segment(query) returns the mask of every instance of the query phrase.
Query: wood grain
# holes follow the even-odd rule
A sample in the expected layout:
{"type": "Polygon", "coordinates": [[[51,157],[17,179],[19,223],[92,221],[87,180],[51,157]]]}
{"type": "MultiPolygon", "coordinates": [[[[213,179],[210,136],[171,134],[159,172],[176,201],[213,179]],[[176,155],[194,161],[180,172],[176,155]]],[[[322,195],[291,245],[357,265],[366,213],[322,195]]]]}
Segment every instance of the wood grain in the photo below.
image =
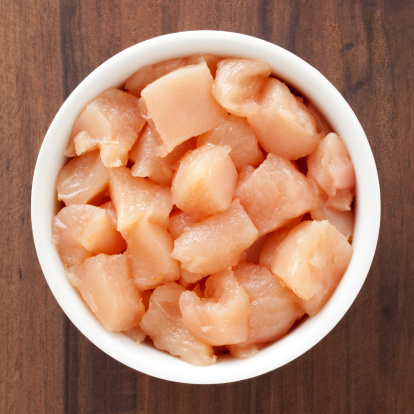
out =
{"type": "Polygon", "coordinates": [[[2,342],[0,357],[0,413],[227,413],[411,413],[414,406],[414,329],[412,316],[414,312],[413,170],[414,78],[413,74],[414,40],[414,4],[411,0],[293,1],[214,0],[198,2],[183,0],[124,1],[94,0],[1,0],[0,5],[0,93],[1,144],[0,158],[2,193],[0,200],[1,221],[0,334],[2,342]],[[112,55],[138,42],[161,34],[194,29],[226,30],[249,34],[277,44],[297,54],[319,70],[339,89],[354,110],[366,132],[378,166],[382,193],[382,225],[376,257],[362,291],[345,317],[329,335],[305,355],[278,370],[254,379],[226,385],[198,386],[169,383],[134,371],[111,359],[86,340],[66,318],[50,292],[37,261],[31,234],[30,209],[31,180],[40,145],[50,123],[64,100],[83,78],[112,55]]]}

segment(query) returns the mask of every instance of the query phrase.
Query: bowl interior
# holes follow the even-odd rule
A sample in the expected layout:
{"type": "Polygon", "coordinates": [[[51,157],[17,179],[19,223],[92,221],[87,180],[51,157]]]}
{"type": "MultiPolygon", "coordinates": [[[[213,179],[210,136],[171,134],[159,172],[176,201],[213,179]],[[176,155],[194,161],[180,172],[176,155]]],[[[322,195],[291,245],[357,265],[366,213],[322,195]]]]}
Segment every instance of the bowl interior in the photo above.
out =
{"type": "Polygon", "coordinates": [[[293,360],[314,346],[339,322],[358,294],[367,275],[373,258],[378,236],[380,217],[380,195],[378,177],[373,156],[366,137],[354,113],[340,94],[318,71],[296,56],[278,46],[259,39],[239,34],[227,32],[197,31],[166,35],[143,42],[121,52],[104,63],[88,76],[73,92],[63,104],[50,126],[40,150],[34,174],[32,190],[32,223],[34,239],[39,261],[48,284],[62,309],[79,330],[98,347],[115,359],[136,370],[162,379],[187,383],[225,383],[249,378],[271,371],[293,360]],[[93,316],[76,291],[67,280],[62,263],[51,240],[51,221],[57,210],[55,179],[66,159],[62,154],[69,138],[72,126],[76,118],[85,105],[101,92],[111,87],[122,85],[126,79],[142,66],[175,57],[185,56],[200,52],[213,54],[225,57],[242,57],[266,60],[271,65],[274,74],[312,101],[347,145],[354,165],[357,179],[355,228],[353,241],[354,253],[348,269],[334,294],[319,314],[299,324],[286,336],[277,342],[264,348],[260,353],[250,359],[240,360],[224,357],[215,365],[204,367],[196,367],[144,343],[139,346],[122,334],[108,333],[93,316]]]}

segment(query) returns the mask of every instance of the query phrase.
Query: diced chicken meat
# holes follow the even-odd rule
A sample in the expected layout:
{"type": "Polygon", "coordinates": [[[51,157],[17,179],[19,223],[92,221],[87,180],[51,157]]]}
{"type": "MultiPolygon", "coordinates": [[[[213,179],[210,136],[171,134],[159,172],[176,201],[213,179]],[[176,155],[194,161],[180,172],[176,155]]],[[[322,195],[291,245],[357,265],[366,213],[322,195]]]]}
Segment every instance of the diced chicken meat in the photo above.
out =
{"type": "Polygon", "coordinates": [[[245,341],[248,336],[249,299],[243,288],[240,286],[231,270],[226,270],[208,277],[206,283],[205,294],[205,299],[200,299],[197,294],[191,291],[186,291],[181,294],[180,299],[180,307],[184,322],[191,332],[203,342],[212,345],[225,345],[239,343],[245,341]]]}
{"type": "Polygon", "coordinates": [[[180,309],[179,303],[181,295],[185,292],[184,288],[173,282],[172,282],[156,288],[151,296],[148,310],[144,315],[140,325],[142,330],[151,337],[156,348],[168,351],[170,354],[178,356],[185,361],[198,366],[210,365],[216,362],[216,358],[212,346],[200,341],[190,331],[184,322],[180,309]]]}
{"type": "Polygon", "coordinates": [[[229,207],[232,200],[237,181],[237,171],[229,155],[230,147],[223,147],[210,144],[207,144],[186,154],[181,161],[172,183],[172,201],[179,208],[189,214],[196,217],[208,216],[225,210],[229,207]]]}

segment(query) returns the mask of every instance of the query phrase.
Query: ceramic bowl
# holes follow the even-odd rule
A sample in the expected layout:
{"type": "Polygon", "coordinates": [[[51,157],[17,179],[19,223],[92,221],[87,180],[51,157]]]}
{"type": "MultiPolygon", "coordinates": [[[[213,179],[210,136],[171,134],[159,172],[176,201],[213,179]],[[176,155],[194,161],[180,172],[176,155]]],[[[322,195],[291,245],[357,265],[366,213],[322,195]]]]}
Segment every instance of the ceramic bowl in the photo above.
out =
{"type": "Polygon", "coordinates": [[[308,351],[331,331],[348,310],[358,294],[366,278],[373,259],[378,237],[380,218],[380,194],[378,176],[374,159],[367,139],[357,118],[343,97],[323,75],[300,58],[280,47],[260,39],[230,32],[204,31],[195,31],[171,34],[151,39],[135,45],[114,56],[100,66],[81,82],[63,104],[53,120],[41,146],[34,174],[32,190],[32,229],[38,258],[46,280],[54,296],[65,313],[77,328],[94,344],[116,360],[140,372],[163,379],[178,382],[197,384],[226,383],[255,377],[283,366],[308,351]],[[51,224],[58,207],[56,199],[55,182],[59,170],[67,160],[62,154],[68,141],[73,123],[84,106],[101,92],[111,87],[122,85],[126,79],[142,66],[171,58],[186,56],[200,52],[213,54],[225,57],[240,57],[263,59],[269,63],[277,77],[283,80],[303,96],[311,100],[346,144],[355,168],[356,176],[356,211],[353,243],[354,253],[350,264],[337,289],[322,310],[314,317],[306,320],[277,342],[266,347],[252,358],[242,360],[229,357],[220,358],[217,364],[204,367],[193,366],[145,343],[138,346],[130,339],[122,334],[107,332],[89,310],[79,295],[67,280],[63,266],[52,242],[51,224]]]}

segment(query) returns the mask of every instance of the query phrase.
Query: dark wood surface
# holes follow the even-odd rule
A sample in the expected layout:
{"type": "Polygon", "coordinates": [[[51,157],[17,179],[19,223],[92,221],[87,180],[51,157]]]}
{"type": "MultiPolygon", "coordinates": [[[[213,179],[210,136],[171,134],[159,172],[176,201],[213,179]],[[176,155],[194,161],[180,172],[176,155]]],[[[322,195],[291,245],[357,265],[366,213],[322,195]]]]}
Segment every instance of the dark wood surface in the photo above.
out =
{"type": "Polygon", "coordinates": [[[165,0],[139,1],[1,0],[0,5],[0,137],[1,196],[0,353],[0,413],[373,413],[414,413],[414,347],[413,186],[414,4],[413,0],[321,1],[267,1],[213,0],[207,1],[165,0]],[[38,263],[31,234],[30,207],[31,181],[37,155],[45,133],[55,114],[67,96],[85,76],[112,55],[138,42],[161,34],[192,29],[216,29],[246,33],[275,43],[297,54],[323,73],[346,98],[364,127],[378,165],[382,194],[382,223],[378,248],[369,276],[353,306],[333,331],[309,352],[284,367],[255,379],[225,385],[197,386],[169,383],[134,371],[113,360],[95,347],[68,321],[49,290],[38,263]]]}

